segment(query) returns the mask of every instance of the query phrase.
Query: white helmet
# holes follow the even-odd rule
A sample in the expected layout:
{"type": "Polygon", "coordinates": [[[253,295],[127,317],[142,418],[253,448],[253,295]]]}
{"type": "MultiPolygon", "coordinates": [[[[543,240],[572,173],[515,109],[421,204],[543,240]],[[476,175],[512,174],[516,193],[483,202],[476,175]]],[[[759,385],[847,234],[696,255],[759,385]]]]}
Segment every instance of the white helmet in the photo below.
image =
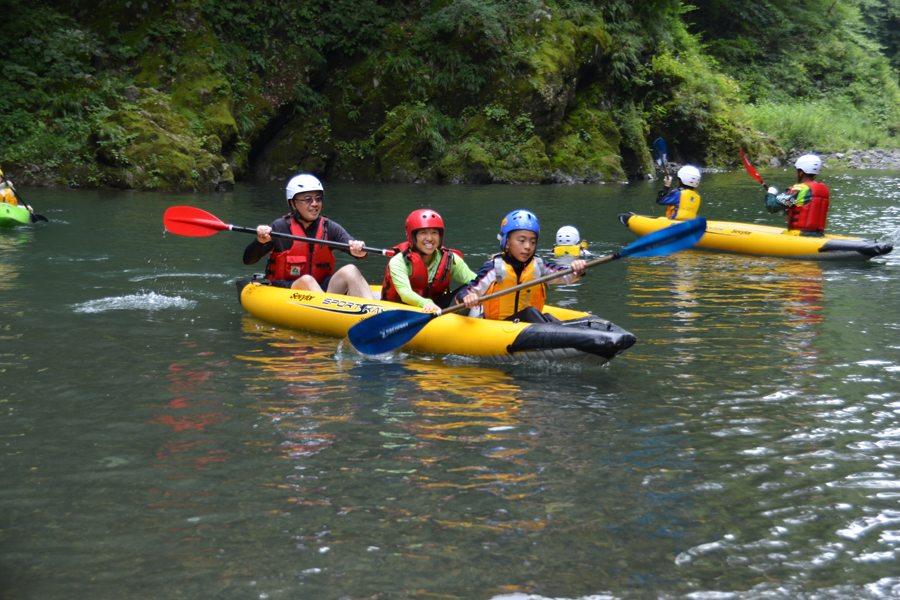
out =
{"type": "Polygon", "coordinates": [[[577,229],[572,226],[563,226],[557,231],[556,238],[556,245],[577,245],[580,241],[580,235],[577,229]]]}
{"type": "Polygon", "coordinates": [[[799,157],[795,163],[795,168],[799,169],[807,174],[813,175],[817,175],[821,173],[822,165],[822,160],[818,155],[812,154],[807,154],[799,157]]]}
{"type": "Polygon", "coordinates": [[[695,188],[699,185],[701,177],[701,173],[699,169],[692,165],[684,165],[678,170],[677,175],[678,179],[685,185],[690,187],[695,188]]]}
{"type": "Polygon", "coordinates": [[[305,174],[299,174],[290,179],[287,184],[285,189],[286,193],[286,198],[289,202],[297,193],[312,191],[322,191],[324,194],[324,189],[319,179],[312,175],[303,173],[305,174]]]}

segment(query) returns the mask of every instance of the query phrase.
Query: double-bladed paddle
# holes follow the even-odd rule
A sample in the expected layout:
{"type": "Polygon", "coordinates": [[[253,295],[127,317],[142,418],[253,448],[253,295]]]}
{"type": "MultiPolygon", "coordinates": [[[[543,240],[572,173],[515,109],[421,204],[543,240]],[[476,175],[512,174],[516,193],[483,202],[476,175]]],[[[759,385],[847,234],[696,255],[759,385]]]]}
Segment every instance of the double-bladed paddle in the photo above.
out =
{"type": "Polygon", "coordinates": [[[34,213],[33,208],[25,202],[12,183],[0,171],[0,178],[4,184],[5,182],[18,201],[29,211],[31,223],[44,222],[50,222],[47,218],[42,215],[34,213]]]}
{"type": "MultiPolygon", "coordinates": [[[[379,313],[356,324],[348,332],[350,341],[355,348],[364,354],[380,354],[399,348],[410,340],[433,319],[466,308],[464,304],[457,304],[429,314],[410,310],[391,310],[379,313]]],[[[585,269],[626,257],[646,257],[667,255],[694,246],[706,231],[706,219],[701,217],[673,225],[646,235],[614,254],[601,257],[586,263],[585,269]]],[[[545,283],[572,273],[573,269],[569,268],[480,298],[482,302],[516,292],[523,289],[545,283]]]]}
{"type": "Polygon", "coordinates": [[[745,154],[742,148],[740,148],[740,153],[741,159],[743,163],[748,174],[756,180],[757,180],[765,189],[766,185],[763,179],[755,169],[750,163],[745,154]]]}
{"type": "Polygon", "coordinates": [[[668,176],[667,165],[667,149],[665,141],[661,138],[657,138],[653,144],[654,151],[658,165],[663,169],[665,175],[668,176]]]}
{"type": "MultiPolygon", "coordinates": [[[[185,206],[178,206],[167,209],[164,215],[164,224],[166,229],[172,233],[185,236],[198,237],[205,237],[213,235],[221,231],[228,230],[256,235],[256,229],[241,227],[225,223],[210,213],[197,208],[185,206]]],[[[349,249],[349,244],[341,242],[291,235],[272,231],[269,236],[340,248],[349,249]]],[[[374,248],[363,246],[362,251],[390,256],[394,256],[394,250],[374,248]]]]}

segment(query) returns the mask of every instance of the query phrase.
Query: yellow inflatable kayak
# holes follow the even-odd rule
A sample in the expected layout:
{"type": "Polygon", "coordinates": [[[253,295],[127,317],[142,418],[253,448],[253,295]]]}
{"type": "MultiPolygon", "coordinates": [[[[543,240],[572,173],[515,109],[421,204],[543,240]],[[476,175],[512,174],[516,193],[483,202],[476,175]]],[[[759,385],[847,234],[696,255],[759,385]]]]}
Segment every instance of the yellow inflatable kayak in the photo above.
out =
{"type": "MultiPolygon", "coordinates": [[[[453,313],[432,320],[403,348],[411,351],[469,356],[502,362],[530,359],[558,360],[580,359],[593,364],[604,364],[630,347],[637,341],[634,335],[610,322],[587,313],[546,305],[543,311],[561,319],[558,323],[534,324],[473,318],[453,313]]],[[[348,296],[278,288],[264,282],[243,280],[236,283],[242,307],[252,316],[280,325],[344,338],[352,326],[369,316],[388,310],[422,311],[416,307],[379,300],[370,301],[348,296]]],[[[373,286],[373,291],[380,296],[380,286],[373,286]]]]}
{"type": "MultiPolygon", "coordinates": [[[[875,240],[829,235],[819,238],[799,236],[799,231],[789,231],[783,228],[754,224],[708,221],[706,232],[696,246],[726,252],[804,260],[827,261],[866,260],[889,253],[894,249],[892,243],[875,240]]],[[[632,213],[619,214],[619,220],[639,237],[679,222],[662,217],[643,216],[632,213]]]]}

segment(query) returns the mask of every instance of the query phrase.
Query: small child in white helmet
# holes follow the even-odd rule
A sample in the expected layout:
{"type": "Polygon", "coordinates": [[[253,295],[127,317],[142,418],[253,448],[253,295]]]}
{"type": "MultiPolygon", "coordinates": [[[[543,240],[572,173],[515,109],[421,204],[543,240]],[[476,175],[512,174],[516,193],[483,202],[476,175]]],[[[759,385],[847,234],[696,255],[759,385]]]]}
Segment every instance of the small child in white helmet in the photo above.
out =
{"type": "Polygon", "coordinates": [[[573,226],[567,225],[562,227],[557,231],[556,238],[556,243],[553,248],[555,257],[571,257],[573,258],[593,255],[587,248],[588,244],[587,241],[581,240],[579,231],[573,226]]]}
{"type": "Polygon", "coordinates": [[[664,188],[658,193],[656,203],[667,207],[666,217],[673,220],[689,220],[697,217],[701,200],[700,195],[695,191],[700,182],[701,176],[700,170],[696,166],[690,165],[684,165],[678,170],[677,175],[680,186],[674,190],[669,190],[672,182],[670,175],[664,179],[664,188]]]}

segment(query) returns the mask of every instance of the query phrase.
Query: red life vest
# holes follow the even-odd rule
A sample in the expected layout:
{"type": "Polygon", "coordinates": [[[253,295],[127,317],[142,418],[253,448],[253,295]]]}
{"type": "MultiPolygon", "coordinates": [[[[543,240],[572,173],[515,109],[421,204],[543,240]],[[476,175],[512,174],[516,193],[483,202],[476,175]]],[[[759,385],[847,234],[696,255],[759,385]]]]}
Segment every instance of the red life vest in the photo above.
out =
{"type": "MultiPolygon", "coordinates": [[[[410,285],[414,292],[420,296],[436,301],[449,289],[451,280],[450,273],[453,265],[452,256],[454,254],[462,258],[462,254],[456,250],[441,247],[441,260],[437,267],[433,281],[428,280],[428,269],[419,253],[413,251],[409,242],[404,242],[393,248],[395,254],[401,252],[407,264],[412,265],[412,271],[409,277],[410,285]]],[[[387,266],[382,287],[382,299],[393,302],[403,302],[393,283],[389,265],[387,266]]]]}
{"type": "Polygon", "coordinates": [[[791,206],[787,211],[788,229],[809,232],[824,233],[829,205],[829,191],[826,185],[815,181],[809,181],[790,187],[791,190],[799,189],[798,200],[805,200],[802,205],[791,206]],[[808,192],[804,193],[802,186],[808,187],[808,192]]]}
{"type": "MultiPolygon", "coordinates": [[[[267,278],[272,281],[278,280],[293,281],[304,275],[311,275],[316,281],[320,283],[334,272],[335,259],[330,247],[306,242],[295,241],[287,251],[276,252],[272,251],[266,269],[267,278]]],[[[288,215],[284,217],[289,220],[291,232],[294,236],[307,237],[312,237],[323,240],[327,239],[327,219],[320,217],[318,229],[313,236],[308,236],[299,223],[288,215]]]]}

